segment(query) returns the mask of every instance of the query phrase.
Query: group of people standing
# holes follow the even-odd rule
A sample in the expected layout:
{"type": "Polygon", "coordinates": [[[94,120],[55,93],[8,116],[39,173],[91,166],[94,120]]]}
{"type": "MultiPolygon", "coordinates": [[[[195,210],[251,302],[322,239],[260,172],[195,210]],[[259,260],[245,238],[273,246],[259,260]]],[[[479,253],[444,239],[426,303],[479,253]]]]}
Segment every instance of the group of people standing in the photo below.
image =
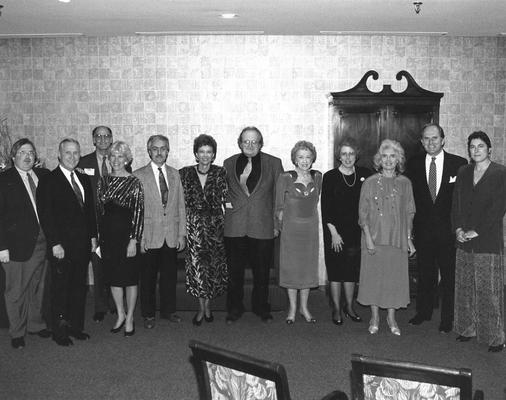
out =
{"type": "Polygon", "coordinates": [[[504,349],[503,248],[502,221],[506,208],[506,168],[490,160],[491,141],[484,132],[474,132],[468,138],[469,166],[464,158],[444,152],[444,131],[438,124],[429,124],[422,129],[421,142],[427,153],[406,162],[403,148],[397,141],[385,139],[372,160],[376,173],[356,165],[361,151],[353,140],[344,139],[335,151],[339,166],[323,174],[311,168],[318,155],[312,142],[297,141],[290,154],[295,168],[284,173],[281,160],[261,151],[264,137],[256,127],[245,127],[238,136],[239,153],[225,160],[222,168],[213,164],[218,146],[212,137],[204,134],[195,138],[193,149],[196,164],[177,170],[165,164],[170,150],[169,139],[161,134],[149,137],[147,144],[150,163],[131,173],[132,152],[126,142],[113,141],[111,129],[102,125],[94,129],[92,135],[96,151],[81,158],[79,143],[74,139],[63,139],[59,146],[59,166],[51,172],[35,167],[36,149],[29,139],[20,139],[12,147],[13,167],[0,175],[0,260],[6,272],[7,287],[5,293],[13,348],[25,347],[24,337],[27,332],[53,338],[58,345],[72,345],[72,339],[85,340],[84,321],[87,269],[91,257],[94,275],[95,321],[101,322],[109,307],[110,292],[117,318],[110,332],[135,335],[134,312],[139,291],[144,328],[156,327],[156,291],[158,279],[160,317],[175,323],[182,321],[176,313],[177,252],[187,247],[185,263],[187,292],[198,299],[199,309],[191,321],[195,326],[214,321],[211,300],[227,292],[227,324],[233,324],[244,312],[244,268],[251,268],[253,279],[251,309],[264,323],[273,320],[269,302],[269,277],[273,264],[274,237],[280,236],[279,285],[287,290],[289,302],[286,324],[293,325],[298,311],[307,323],[317,323],[307,306],[310,289],[318,286],[319,219],[318,204],[320,197],[325,257],[334,323],[341,326],[344,316],[355,322],[363,321],[352,306],[358,281],[358,302],[371,308],[370,335],[379,332],[379,309],[387,309],[388,328],[395,335],[401,335],[394,311],[409,304],[408,256],[417,252],[418,272],[417,313],[409,322],[415,326],[431,319],[438,286],[442,297],[440,332],[456,331],[462,343],[474,337],[489,344],[490,352],[504,349]],[[46,249],[50,267],[51,334],[41,316],[46,266],[46,249]]]}

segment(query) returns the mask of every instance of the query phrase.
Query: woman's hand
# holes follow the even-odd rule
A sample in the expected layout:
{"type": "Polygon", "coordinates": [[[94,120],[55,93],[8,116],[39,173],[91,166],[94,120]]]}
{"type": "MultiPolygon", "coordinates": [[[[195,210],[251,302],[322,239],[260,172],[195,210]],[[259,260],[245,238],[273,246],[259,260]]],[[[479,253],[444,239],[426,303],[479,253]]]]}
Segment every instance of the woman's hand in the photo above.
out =
{"type": "Polygon", "coordinates": [[[331,235],[331,240],[332,240],[331,244],[331,248],[337,253],[341,251],[343,246],[344,242],[342,238],[339,233],[335,232],[336,233],[332,232],[331,235]]]}
{"type": "Polygon", "coordinates": [[[415,254],[416,250],[416,249],[411,238],[408,238],[408,252],[409,256],[413,256],[415,254]]]}
{"type": "Polygon", "coordinates": [[[366,243],[366,247],[369,254],[375,254],[376,250],[375,245],[370,235],[366,235],[366,240],[365,238],[366,243]]]}
{"type": "Polygon", "coordinates": [[[127,258],[130,258],[135,256],[136,254],[136,247],[137,241],[134,239],[130,239],[129,243],[127,247],[127,258]]]}

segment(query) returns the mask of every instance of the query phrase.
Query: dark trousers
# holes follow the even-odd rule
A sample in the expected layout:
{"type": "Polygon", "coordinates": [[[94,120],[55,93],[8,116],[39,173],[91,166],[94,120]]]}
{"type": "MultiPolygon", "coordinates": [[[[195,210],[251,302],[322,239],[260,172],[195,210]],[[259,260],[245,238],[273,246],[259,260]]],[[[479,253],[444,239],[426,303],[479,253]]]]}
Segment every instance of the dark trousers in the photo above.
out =
{"type": "Polygon", "coordinates": [[[441,325],[451,328],[453,323],[454,307],[455,263],[455,257],[456,251],[452,240],[443,240],[435,234],[432,238],[426,237],[416,242],[418,275],[417,296],[416,305],[418,314],[428,319],[432,317],[434,302],[437,293],[438,285],[438,268],[441,276],[439,285],[441,300],[441,325]]]}
{"type": "Polygon", "coordinates": [[[227,309],[230,314],[234,314],[240,316],[244,311],[243,299],[244,295],[244,274],[245,268],[248,264],[252,270],[253,278],[253,289],[251,301],[253,312],[258,315],[270,312],[270,305],[268,301],[269,283],[269,271],[272,264],[274,243],[274,239],[256,239],[245,236],[243,237],[225,237],[225,242],[229,272],[229,280],[227,300],[227,309]]]}
{"type": "Polygon", "coordinates": [[[91,258],[93,272],[94,288],[93,286],[94,304],[94,309],[95,313],[100,312],[106,313],[109,309],[110,287],[105,282],[104,271],[104,267],[103,263],[101,259],[96,253],[92,253],[91,258]]]}
{"type": "Polygon", "coordinates": [[[84,330],[85,303],[87,286],[86,284],[90,252],[88,248],[83,251],[73,251],[64,247],[65,251],[65,257],[60,260],[51,257],[50,261],[51,267],[51,308],[53,315],[53,328],[55,335],[66,335],[62,328],[62,322],[66,322],[70,327],[74,331],[80,332],[84,330]]]}
{"type": "Polygon", "coordinates": [[[162,247],[158,249],[148,249],[144,255],[144,261],[141,269],[140,280],[140,289],[141,311],[143,318],[155,317],[156,305],[156,286],[159,274],[160,317],[167,317],[176,311],[176,294],[177,272],[177,253],[176,248],[169,248],[165,242],[162,247]]]}

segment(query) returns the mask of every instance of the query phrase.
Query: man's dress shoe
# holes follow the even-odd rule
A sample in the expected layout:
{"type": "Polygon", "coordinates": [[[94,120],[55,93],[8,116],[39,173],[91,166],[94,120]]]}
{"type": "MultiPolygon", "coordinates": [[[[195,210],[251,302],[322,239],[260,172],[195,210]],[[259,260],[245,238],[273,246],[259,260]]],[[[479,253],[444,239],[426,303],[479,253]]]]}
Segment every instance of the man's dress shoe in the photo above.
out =
{"type": "Polygon", "coordinates": [[[489,346],[488,351],[489,352],[499,352],[503,351],[503,350],[506,346],[506,344],[505,343],[495,346],[489,346]]]}
{"type": "Polygon", "coordinates": [[[155,318],[153,317],[148,317],[144,318],[144,328],[149,329],[153,329],[155,326],[155,318]]]}
{"type": "Polygon", "coordinates": [[[67,347],[73,345],[73,341],[67,336],[58,336],[53,334],[53,341],[55,341],[58,345],[67,347]]]}
{"type": "Polygon", "coordinates": [[[106,313],[104,312],[96,312],[93,316],[93,321],[97,323],[102,322],[104,319],[106,313]]]}
{"type": "Polygon", "coordinates": [[[52,336],[52,332],[46,329],[42,329],[42,330],[35,332],[28,332],[29,335],[36,335],[42,338],[49,338],[52,336]]]}
{"type": "Polygon", "coordinates": [[[409,324],[412,325],[421,325],[424,321],[428,321],[431,319],[426,318],[419,314],[416,314],[414,317],[409,320],[409,324]]]}
{"type": "Polygon", "coordinates": [[[448,324],[444,324],[442,322],[439,326],[439,332],[442,333],[448,333],[452,331],[452,326],[448,324]]]}
{"type": "Polygon", "coordinates": [[[84,332],[80,331],[75,331],[71,330],[70,332],[69,330],[69,336],[74,338],[78,340],[86,340],[90,339],[90,335],[84,332]]]}
{"type": "Polygon", "coordinates": [[[173,323],[178,323],[182,322],[182,318],[178,315],[174,313],[173,313],[166,316],[162,316],[163,319],[166,319],[173,323]]]}
{"type": "Polygon", "coordinates": [[[23,337],[19,337],[17,338],[12,338],[11,340],[11,344],[14,349],[20,349],[25,347],[25,342],[23,337]]]}

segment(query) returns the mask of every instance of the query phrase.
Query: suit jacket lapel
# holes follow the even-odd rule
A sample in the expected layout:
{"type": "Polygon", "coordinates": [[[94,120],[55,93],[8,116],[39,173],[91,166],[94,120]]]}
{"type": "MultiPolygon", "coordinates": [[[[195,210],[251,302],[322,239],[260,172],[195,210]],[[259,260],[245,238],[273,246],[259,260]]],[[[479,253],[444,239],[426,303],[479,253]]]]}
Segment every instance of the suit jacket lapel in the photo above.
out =
{"type": "MultiPolygon", "coordinates": [[[[62,187],[62,189],[65,194],[75,205],[78,209],[81,209],[79,203],[71,185],[64,174],[61,170],[60,166],[56,166],[56,175],[59,180],[60,180],[62,187]]],[[[83,190],[84,190],[84,186],[82,182],[80,181],[81,182],[81,186],[83,186],[83,190]]],[[[83,194],[85,197],[85,203],[86,201],[86,196],[87,195],[83,194]]]]}
{"type": "Polygon", "coordinates": [[[15,185],[19,187],[21,196],[21,200],[24,204],[24,208],[32,210],[35,218],[35,211],[28,192],[21,176],[17,169],[15,167],[11,167],[13,168],[13,177],[15,185]]]}
{"type": "Polygon", "coordinates": [[[168,196],[167,202],[167,206],[174,204],[175,193],[175,189],[176,183],[175,178],[171,172],[169,170],[167,165],[164,165],[165,170],[167,179],[167,183],[169,191],[168,196]]]}
{"type": "Polygon", "coordinates": [[[151,163],[150,163],[145,167],[146,169],[146,187],[144,188],[145,192],[149,194],[156,203],[155,204],[161,203],[161,198],[159,190],[156,181],[158,178],[155,174],[151,165],[151,163]]]}
{"type": "Polygon", "coordinates": [[[260,153],[260,157],[261,163],[260,161],[261,169],[261,173],[258,181],[252,193],[250,193],[250,197],[254,195],[259,189],[262,183],[263,176],[265,172],[266,166],[266,158],[262,156],[262,153],[260,153]]]}
{"type": "Polygon", "coordinates": [[[449,171],[450,167],[449,162],[449,158],[445,152],[444,157],[443,168],[441,182],[437,197],[439,198],[441,193],[445,190],[446,190],[449,184],[450,175],[449,171]]]}

